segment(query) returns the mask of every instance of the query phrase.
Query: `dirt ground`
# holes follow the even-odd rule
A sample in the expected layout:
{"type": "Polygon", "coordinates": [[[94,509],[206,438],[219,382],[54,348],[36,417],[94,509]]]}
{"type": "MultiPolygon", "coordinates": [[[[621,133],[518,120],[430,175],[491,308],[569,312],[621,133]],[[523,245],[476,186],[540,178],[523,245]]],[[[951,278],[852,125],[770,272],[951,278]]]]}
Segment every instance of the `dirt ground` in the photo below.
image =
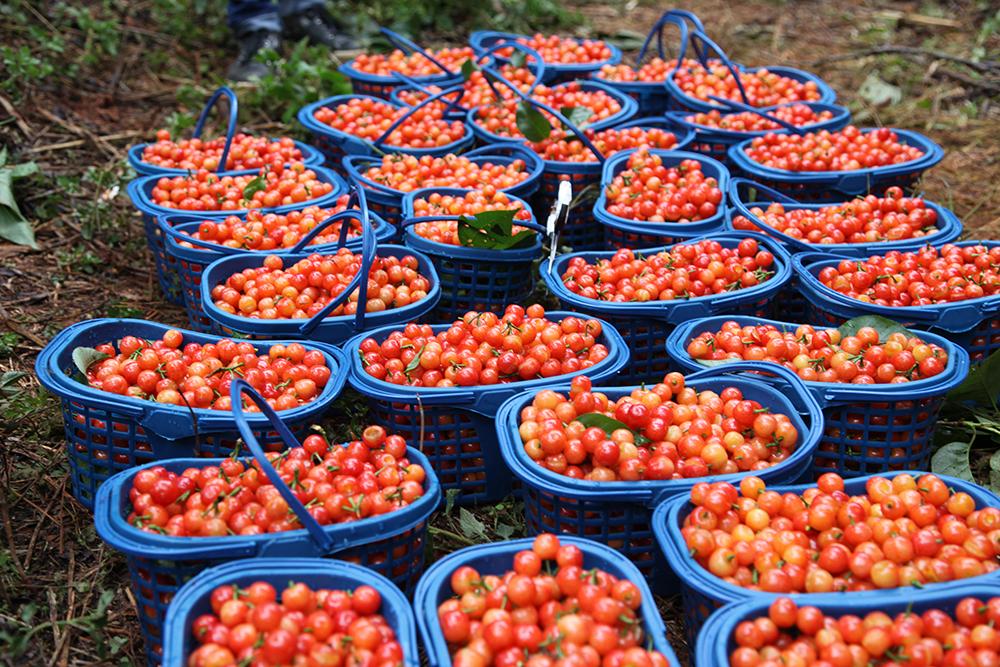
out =
{"type": "MultiPolygon", "coordinates": [[[[17,201],[36,229],[39,251],[0,242],[0,574],[0,664],[41,666],[141,664],[142,648],[129,593],[124,560],[95,536],[91,517],[68,493],[62,426],[57,404],[31,376],[35,354],[64,326],[92,317],[131,316],[184,325],[183,313],[162,301],[138,219],[123,189],[130,176],[124,150],[165,124],[183,123],[197,108],[189,101],[201,99],[219,82],[227,62],[223,29],[205,1],[191,2],[193,16],[213,15],[211,22],[186,33],[183,12],[163,10],[163,2],[94,2],[66,10],[54,2],[17,0],[0,8],[0,143],[10,151],[9,163],[36,161],[42,173],[16,182],[17,201]]],[[[945,148],[946,158],[923,179],[925,195],[955,210],[971,238],[997,238],[1000,230],[1000,12],[989,2],[850,2],[843,0],[788,2],[724,2],[707,0],[678,3],[705,19],[710,35],[742,63],[794,65],[820,74],[852,109],[859,124],[895,125],[924,132],[945,148]]],[[[630,0],[618,3],[569,3],[587,19],[578,31],[634,41],[669,4],[630,0]]],[[[275,86],[264,94],[240,91],[252,100],[242,116],[247,128],[275,133],[299,131],[279,122],[288,96],[311,94],[275,86]]],[[[451,548],[478,540],[448,517],[437,520],[436,548],[451,548]]],[[[679,616],[675,600],[663,602],[672,618],[679,616]]],[[[308,73],[321,93],[323,74],[308,73]]],[[[686,653],[682,638],[671,633],[680,653],[686,653]]]]}

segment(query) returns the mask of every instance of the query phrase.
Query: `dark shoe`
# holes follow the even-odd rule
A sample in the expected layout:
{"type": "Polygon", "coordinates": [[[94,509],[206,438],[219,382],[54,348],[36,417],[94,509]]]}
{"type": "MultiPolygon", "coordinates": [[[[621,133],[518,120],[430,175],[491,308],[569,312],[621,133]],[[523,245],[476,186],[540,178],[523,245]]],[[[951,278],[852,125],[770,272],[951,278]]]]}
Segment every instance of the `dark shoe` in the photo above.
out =
{"type": "Polygon", "coordinates": [[[359,46],[354,38],[340,32],[331,15],[323,7],[313,7],[303,12],[283,17],[283,22],[286,34],[295,41],[305,38],[312,44],[322,45],[334,51],[349,51],[356,50],[359,46]]]}
{"type": "Polygon", "coordinates": [[[231,64],[227,71],[227,78],[234,81],[256,81],[270,73],[270,67],[256,60],[256,56],[263,50],[277,50],[280,46],[280,36],[276,33],[263,30],[256,31],[239,33],[235,36],[238,44],[238,52],[236,60],[231,64]]]}

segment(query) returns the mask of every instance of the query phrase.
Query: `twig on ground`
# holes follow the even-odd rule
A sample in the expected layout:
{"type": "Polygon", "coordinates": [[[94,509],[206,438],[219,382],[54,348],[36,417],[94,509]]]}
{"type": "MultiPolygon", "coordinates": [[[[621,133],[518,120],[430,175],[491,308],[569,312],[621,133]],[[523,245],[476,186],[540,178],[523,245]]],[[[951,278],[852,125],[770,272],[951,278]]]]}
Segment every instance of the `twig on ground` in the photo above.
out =
{"type": "Polygon", "coordinates": [[[29,136],[32,134],[32,130],[30,126],[5,96],[0,95],[0,104],[14,119],[18,127],[25,136],[29,136]]]}
{"type": "Polygon", "coordinates": [[[899,45],[890,44],[852,52],[845,54],[830,56],[818,59],[812,62],[813,67],[831,63],[858,59],[875,55],[903,55],[949,61],[961,64],[978,72],[987,73],[1000,70],[1000,62],[994,61],[976,61],[937,50],[899,45]]]}

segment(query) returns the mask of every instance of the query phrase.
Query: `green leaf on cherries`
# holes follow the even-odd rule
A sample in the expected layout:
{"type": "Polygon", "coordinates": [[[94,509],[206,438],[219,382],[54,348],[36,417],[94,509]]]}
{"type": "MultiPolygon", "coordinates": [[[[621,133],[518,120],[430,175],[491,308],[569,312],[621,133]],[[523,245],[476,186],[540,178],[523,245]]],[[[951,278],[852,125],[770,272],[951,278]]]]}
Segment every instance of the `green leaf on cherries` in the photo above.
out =
{"type": "Polygon", "coordinates": [[[244,188],[242,194],[242,199],[245,201],[251,201],[254,194],[267,188],[267,180],[262,176],[257,176],[248,183],[244,188]]]}
{"type": "Polygon", "coordinates": [[[604,431],[609,438],[615,430],[624,429],[633,433],[636,445],[644,445],[650,443],[650,439],[631,429],[625,423],[601,413],[593,412],[577,416],[574,420],[583,424],[586,428],[597,427],[604,431]]]}
{"type": "Polygon", "coordinates": [[[522,100],[518,105],[516,116],[516,125],[518,129],[527,140],[531,142],[539,142],[548,138],[551,132],[552,128],[547,118],[540,111],[530,104],[522,100]]]}
{"type": "Polygon", "coordinates": [[[708,367],[715,367],[736,361],[740,361],[736,359],[727,359],[696,359],[695,361],[699,364],[708,367]]]}
{"type": "Polygon", "coordinates": [[[109,358],[110,355],[89,347],[76,347],[72,353],[72,359],[79,372],[85,376],[90,366],[99,361],[109,358]]]}
{"type": "Polygon", "coordinates": [[[573,124],[580,128],[584,127],[593,114],[592,110],[586,107],[560,107],[560,113],[568,119],[573,124]]]}
{"type": "Polygon", "coordinates": [[[524,66],[527,60],[527,56],[525,52],[515,48],[509,60],[512,67],[516,68],[520,68],[524,66]]]}
{"type": "Polygon", "coordinates": [[[877,315],[866,315],[854,318],[841,325],[838,329],[842,337],[853,336],[857,334],[858,330],[864,327],[870,327],[874,329],[878,332],[880,341],[886,341],[889,336],[895,333],[902,333],[908,336],[914,335],[901,324],[893,320],[877,315]]]}
{"type": "Polygon", "coordinates": [[[495,210],[481,212],[473,216],[459,216],[457,229],[460,244],[466,247],[499,250],[505,250],[530,245],[535,233],[531,230],[523,230],[513,234],[513,223],[517,210],[495,210]]]}
{"type": "Polygon", "coordinates": [[[469,81],[474,73],[480,70],[479,66],[471,59],[467,59],[461,66],[461,72],[464,81],[469,81]]]}
{"type": "Polygon", "coordinates": [[[404,369],[404,373],[408,376],[410,372],[414,371],[419,365],[426,345],[422,345],[417,353],[404,369]]]}

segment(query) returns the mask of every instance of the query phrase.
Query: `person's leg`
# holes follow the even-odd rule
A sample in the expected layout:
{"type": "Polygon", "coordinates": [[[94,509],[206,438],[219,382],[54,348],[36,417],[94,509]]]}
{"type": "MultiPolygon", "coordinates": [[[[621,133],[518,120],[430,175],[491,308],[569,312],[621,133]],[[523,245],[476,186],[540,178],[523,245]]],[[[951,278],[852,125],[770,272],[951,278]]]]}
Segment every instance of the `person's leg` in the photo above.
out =
{"type": "Polygon", "coordinates": [[[326,9],[324,0],[279,0],[279,10],[286,33],[293,39],[307,38],[310,43],[323,45],[335,51],[346,51],[356,49],[358,45],[354,39],[342,33],[333,18],[326,9]]]}
{"type": "Polygon", "coordinates": [[[227,74],[228,78],[239,81],[250,81],[258,79],[269,73],[268,67],[256,60],[257,53],[267,49],[277,50],[280,46],[281,21],[277,5],[270,0],[229,0],[227,16],[227,21],[233,32],[238,45],[238,53],[236,59],[229,68],[227,74]]]}

